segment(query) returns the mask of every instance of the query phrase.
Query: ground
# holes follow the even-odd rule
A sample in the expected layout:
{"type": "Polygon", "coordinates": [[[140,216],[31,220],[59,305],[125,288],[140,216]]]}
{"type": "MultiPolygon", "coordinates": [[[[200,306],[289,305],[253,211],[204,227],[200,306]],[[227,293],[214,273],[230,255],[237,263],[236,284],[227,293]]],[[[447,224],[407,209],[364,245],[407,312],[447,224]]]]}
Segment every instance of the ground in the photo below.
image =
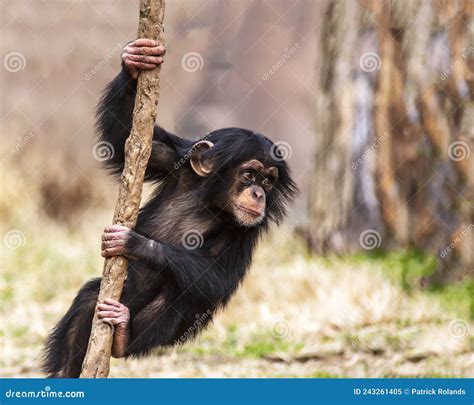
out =
{"type": "MultiPolygon", "coordinates": [[[[293,238],[290,227],[284,227],[279,233],[274,232],[260,247],[249,275],[229,306],[199,339],[178,349],[165,351],[144,359],[112,360],[110,377],[305,377],[474,376],[470,290],[465,285],[453,286],[441,291],[421,291],[413,280],[431,264],[429,259],[405,252],[342,258],[325,258],[308,254],[301,243],[293,238]]],[[[100,274],[102,262],[99,252],[101,228],[109,222],[110,210],[89,210],[81,216],[80,225],[72,227],[51,220],[14,217],[9,231],[15,230],[18,238],[15,244],[5,236],[2,248],[3,265],[0,294],[2,305],[2,340],[1,377],[40,377],[39,362],[42,345],[48,331],[66,311],[76,292],[87,279],[100,274]]],[[[14,211],[16,207],[4,203],[0,209],[14,211]]]]}

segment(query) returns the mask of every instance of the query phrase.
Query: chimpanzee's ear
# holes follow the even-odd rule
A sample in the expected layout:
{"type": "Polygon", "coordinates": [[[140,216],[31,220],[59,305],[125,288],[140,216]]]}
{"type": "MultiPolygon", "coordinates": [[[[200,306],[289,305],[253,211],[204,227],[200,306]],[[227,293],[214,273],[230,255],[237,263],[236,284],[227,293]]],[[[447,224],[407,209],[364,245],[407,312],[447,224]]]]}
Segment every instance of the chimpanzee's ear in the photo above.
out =
{"type": "Polygon", "coordinates": [[[193,169],[199,176],[203,177],[208,176],[212,172],[213,166],[212,162],[210,159],[203,156],[204,153],[214,146],[212,142],[204,140],[198,142],[194,144],[191,150],[191,155],[190,162],[193,169]]]}

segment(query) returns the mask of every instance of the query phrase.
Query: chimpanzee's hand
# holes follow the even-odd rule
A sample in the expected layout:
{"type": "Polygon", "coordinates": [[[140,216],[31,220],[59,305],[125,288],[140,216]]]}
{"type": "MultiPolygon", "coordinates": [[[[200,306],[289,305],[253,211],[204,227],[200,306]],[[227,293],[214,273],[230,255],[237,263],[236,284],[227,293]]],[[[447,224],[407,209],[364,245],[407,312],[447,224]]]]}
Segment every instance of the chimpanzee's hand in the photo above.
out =
{"type": "Polygon", "coordinates": [[[105,299],[103,303],[100,303],[97,307],[97,311],[98,318],[115,327],[112,349],[112,356],[116,358],[124,357],[126,354],[126,348],[129,340],[130,334],[129,324],[130,320],[130,313],[128,308],[117,300],[109,299],[105,299]]]}
{"type": "Polygon", "coordinates": [[[130,318],[129,309],[118,301],[111,299],[105,299],[103,303],[101,303],[97,306],[98,314],[98,318],[102,319],[105,322],[115,326],[119,328],[127,328],[130,318]]]}
{"type": "Polygon", "coordinates": [[[110,225],[105,228],[102,236],[101,253],[102,257],[108,257],[120,255],[129,256],[128,254],[127,243],[132,235],[132,230],[124,226],[120,225],[110,225]]]}
{"type": "Polygon", "coordinates": [[[163,63],[165,51],[165,47],[155,40],[147,39],[138,39],[127,44],[124,48],[121,55],[123,63],[130,74],[135,80],[138,76],[139,69],[153,69],[163,63]]]}

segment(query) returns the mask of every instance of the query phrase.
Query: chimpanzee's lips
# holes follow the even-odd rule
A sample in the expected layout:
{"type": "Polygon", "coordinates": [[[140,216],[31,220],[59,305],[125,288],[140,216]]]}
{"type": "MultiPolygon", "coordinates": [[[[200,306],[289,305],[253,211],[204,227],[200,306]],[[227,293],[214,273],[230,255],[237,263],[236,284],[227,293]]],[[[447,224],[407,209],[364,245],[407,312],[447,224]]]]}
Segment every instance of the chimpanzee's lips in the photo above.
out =
{"type": "Polygon", "coordinates": [[[243,211],[257,217],[259,217],[264,213],[261,211],[255,210],[241,205],[237,205],[237,208],[243,211]]]}

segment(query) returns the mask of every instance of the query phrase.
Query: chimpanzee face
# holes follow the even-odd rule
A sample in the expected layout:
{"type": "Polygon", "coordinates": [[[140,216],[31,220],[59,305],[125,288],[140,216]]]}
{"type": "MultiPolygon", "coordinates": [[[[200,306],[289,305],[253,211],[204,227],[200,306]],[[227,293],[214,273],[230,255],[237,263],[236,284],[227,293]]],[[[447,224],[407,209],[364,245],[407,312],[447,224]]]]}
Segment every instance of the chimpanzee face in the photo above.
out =
{"type": "Polygon", "coordinates": [[[247,137],[224,138],[224,142],[218,139],[216,144],[206,140],[199,141],[192,147],[190,163],[193,171],[201,177],[207,177],[200,190],[205,190],[206,199],[215,207],[232,215],[238,224],[245,227],[253,227],[263,224],[266,217],[278,223],[285,213],[285,203],[290,200],[296,192],[296,186],[289,175],[285,161],[268,158],[273,144],[265,138],[247,137]],[[239,143],[241,139],[245,140],[239,143]]]}
{"type": "Polygon", "coordinates": [[[259,160],[253,159],[242,164],[235,169],[234,176],[229,192],[229,203],[227,211],[233,214],[239,224],[249,227],[257,225],[262,222],[265,217],[267,198],[267,193],[269,193],[278,179],[278,170],[275,166],[269,167],[265,167],[259,160]]]}

